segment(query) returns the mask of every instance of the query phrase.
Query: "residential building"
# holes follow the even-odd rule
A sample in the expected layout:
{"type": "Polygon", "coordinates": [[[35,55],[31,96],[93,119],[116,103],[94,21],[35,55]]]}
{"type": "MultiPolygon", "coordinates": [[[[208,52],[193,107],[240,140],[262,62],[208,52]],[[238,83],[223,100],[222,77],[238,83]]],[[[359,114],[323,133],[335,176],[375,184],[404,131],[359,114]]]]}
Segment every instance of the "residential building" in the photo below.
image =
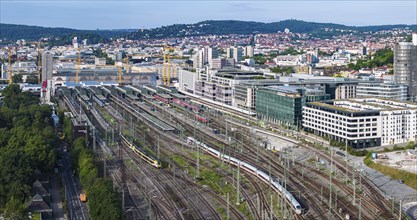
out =
{"type": "Polygon", "coordinates": [[[378,146],[383,146],[404,143],[410,141],[414,141],[417,136],[417,105],[389,100],[374,98],[366,98],[362,99],[334,100],[319,102],[313,102],[307,103],[303,110],[303,125],[304,129],[317,135],[327,137],[334,140],[346,143],[347,145],[357,149],[362,148],[378,146]]]}
{"type": "Polygon", "coordinates": [[[218,50],[217,48],[209,47],[205,47],[205,50],[204,50],[206,54],[204,62],[209,64],[210,66],[211,64],[213,59],[219,58],[218,57],[218,50]]]}
{"type": "Polygon", "coordinates": [[[413,33],[413,42],[403,42],[397,43],[394,47],[394,76],[395,82],[408,85],[409,91],[408,95],[411,100],[416,100],[417,94],[417,34],[413,33]]]}
{"type": "Polygon", "coordinates": [[[407,86],[403,84],[389,83],[375,83],[365,82],[363,83],[359,83],[356,87],[356,97],[361,98],[367,97],[380,98],[390,99],[400,101],[406,101],[407,99],[407,86]]]}
{"type": "Polygon", "coordinates": [[[204,50],[200,49],[198,50],[197,51],[195,55],[194,53],[193,60],[193,68],[203,68],[204,64],[204,50]]]}
{"type": "Polygon", "coordinates": [[[248,57],[250,58],[254,56],[254,47],[250,45],[249,45],[243,48],[243,56],[248,57]]]}
{"type": "Polygon", "coordinates": [[[241,47],[234,46],[234,47],[227,48],[226,50],[227,54],[227,58],[233,58],[235,62],[240,62],[242,60],[243,50],[241,47]]]}

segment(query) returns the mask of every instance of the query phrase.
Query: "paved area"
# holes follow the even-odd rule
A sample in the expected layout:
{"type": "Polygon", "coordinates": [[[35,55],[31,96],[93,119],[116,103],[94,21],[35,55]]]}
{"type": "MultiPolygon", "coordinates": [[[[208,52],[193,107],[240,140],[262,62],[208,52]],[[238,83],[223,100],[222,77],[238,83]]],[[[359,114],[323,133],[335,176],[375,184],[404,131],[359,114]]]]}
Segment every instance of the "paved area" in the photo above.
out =
{"type": "Polygon", "coordinates": [[[383,153],[387,155],[388,159],[380,160],[378,160],[378,162],[388,166],[395,167],[393,168],[404,170],[408,172],[412,172],[417,173],[417,156],[413,154],[412,154],[408,152],[412,152],[409,150],[405,150],[407,151],[399,151],[383,153]]]}
{"type": "Polygon", "coordinates": [[[71,164],[69,155],[67,151],[63,151],[63,158],[64,172],[62,176],[63,183],[66,197],[69,216],[71,219],[78,220],[88,220],[89,218],[88,211],[85,203],[80,202],[79,197],[81,190],[80,185],[74,175],[72,167],[69,165],[71,164]]]}
{"type": "Polygon", "coordinates": [[[64,220],[65,218],[64,219],[63,205],[60,194],[60,190],[58,182],[58,178],[54,175],[52,175],[51,180],[51,187],[50,191],[51,197],[51,205],[53,212],[54,218],[52,219],[57,220],[64,220]]]}

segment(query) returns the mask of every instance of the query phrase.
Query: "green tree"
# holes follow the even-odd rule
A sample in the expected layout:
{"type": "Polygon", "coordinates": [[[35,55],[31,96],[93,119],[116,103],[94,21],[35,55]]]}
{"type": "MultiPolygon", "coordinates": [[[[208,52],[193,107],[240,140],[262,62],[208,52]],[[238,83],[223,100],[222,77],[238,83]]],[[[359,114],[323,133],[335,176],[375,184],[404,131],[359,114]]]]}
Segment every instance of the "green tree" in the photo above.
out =
{"type": "Polygon", "coordinates": [[[23,82],[23,78],[22,80],[23,76],[20,74],[16,74],[12,76],[12,79],[13,83],[22,83],[23,82]]]}
{"type": "Polygon", "coordinates": [[[14,197],[10,197],[12,198],[7,202],[4,212],[5,216],[4,216],[6,220],[25,220],[29,219],[27,213],[24,203],[23,203],[18,199],[14,197]]]}

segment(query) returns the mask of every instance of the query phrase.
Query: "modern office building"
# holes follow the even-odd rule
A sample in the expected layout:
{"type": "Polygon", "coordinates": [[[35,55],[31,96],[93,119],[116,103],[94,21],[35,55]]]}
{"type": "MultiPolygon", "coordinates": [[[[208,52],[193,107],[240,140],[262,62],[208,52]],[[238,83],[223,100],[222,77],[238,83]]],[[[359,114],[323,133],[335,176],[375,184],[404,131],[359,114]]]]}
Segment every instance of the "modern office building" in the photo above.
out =
{"type": "MultiPolygon", "coordinates": [[[[253,80],[263,75],[263,73],[257,72],[247,71],[243,71],[238,69],[230,68],[232,69],[212,70],[208,70],[208,72],[198,72],[198,78],[195,83],[194,94],[203,97],[207,98],[211,100],[220,102],[228,105],[235,106],[234,101],[234,95],[235,86],[243,82],[253,80]]],[[[179,83],[181,84],[184,82],[180,81],[179,83]]]]}
{"type": "Polygon", "coordinates": [[[193,94],[195,89],[195,84],[198,78],[198,74],[195,72],[190,71],[186,69],[180,69],[178,76],[178,78],[179,84],[178,82],[179,89],[180,91],[184,91],[193,94]]]}
{"type": "Polygon", "coordinates": [[[272,86],[283,85],[283,83],[277,80],[251,80],[253,81],[249,81],[243,82],[235,86],[235,91],[234,95],[235,103],[235,107],[236,107],[254,112],[255,111],[256,103],[256,90],[263,87],[272,86]]]}
{"type": "Polygon", "coordinates": [[[304,98],[305,89],[300,87],[288,86],[267,86],[269,87],[260,88],[256,90],[256,112],[259,118],[275,123],[280,123],[289,126],[293,126],[296,128],[301,125],[302,117],[302,108],[305,104],[305,96],[304,98]]]}
{"type": "Polygon", "coordinates": [[[51,54],[52,53],[46,52],[42,54],[42,78],[41,76],[42,82],[48,80],[52,79],[53,71],[53,55],[51,54]]]}
{"type": "Polygon", "coordinates": [[[383,146],[404,143],[410,141],[414,141],[417,136],[417,124],[416,120],[417,114],[417,105],[389,100],[374,98],[365,98],[363,99],[333,100],[320,102],[313,102],[307,103],[303,110],[303,125],[304,129],[317,135],[327,137],[334,140],[346,143],[350,146],[357,149],[362,148],[378,146],[383,146]]]}
{"type": "Polygon", "coordinates": [[[233,58],[215,58],[214,60],[213,58],[210,64],[210,68],[213,69],[221,69],[225,67],[233,67],[235,66],[235,62],[233,58]]]}
{"type": "Polygon", "coordinates": [[[417,94],[417,35],[415,32],[412,38],[413,38],[412,42],[401,42],[396,44],[394,48],[394,78],[395,82],[408,85],[408,93],[410,100],[416,100],[417,94]]]}
{"type": "Polygon", "coordinates": [[[395,100],[400,101],[406,101],[407,99],[407,86],[403,84],[391,83],[375,83],[366,82],[362,83],[358,83],[356,87],[356,97],[359,98],[371,97],[376,98],[382,98],[395,100]]]}

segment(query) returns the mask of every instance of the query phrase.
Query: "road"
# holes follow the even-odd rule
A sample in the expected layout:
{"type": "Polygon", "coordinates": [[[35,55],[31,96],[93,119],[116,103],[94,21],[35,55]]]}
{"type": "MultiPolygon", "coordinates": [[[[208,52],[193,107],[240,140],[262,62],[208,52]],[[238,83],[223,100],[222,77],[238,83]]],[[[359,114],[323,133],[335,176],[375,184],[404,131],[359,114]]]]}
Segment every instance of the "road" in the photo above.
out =
{"type": "Polygon", "coordinates": [[[73,170],[71,166],[70,158],[65,146],[63,146],[64,149],[62,153],[64,171],[62,175],[62,180],[65,190],[65,197],[67,201],[68,212],[70,219],[75,220],[88,220],[89,216],[86,204],[81,202],[79,199],[80,191],[80,185],[77,179],[73,174],[73,170]]]}

